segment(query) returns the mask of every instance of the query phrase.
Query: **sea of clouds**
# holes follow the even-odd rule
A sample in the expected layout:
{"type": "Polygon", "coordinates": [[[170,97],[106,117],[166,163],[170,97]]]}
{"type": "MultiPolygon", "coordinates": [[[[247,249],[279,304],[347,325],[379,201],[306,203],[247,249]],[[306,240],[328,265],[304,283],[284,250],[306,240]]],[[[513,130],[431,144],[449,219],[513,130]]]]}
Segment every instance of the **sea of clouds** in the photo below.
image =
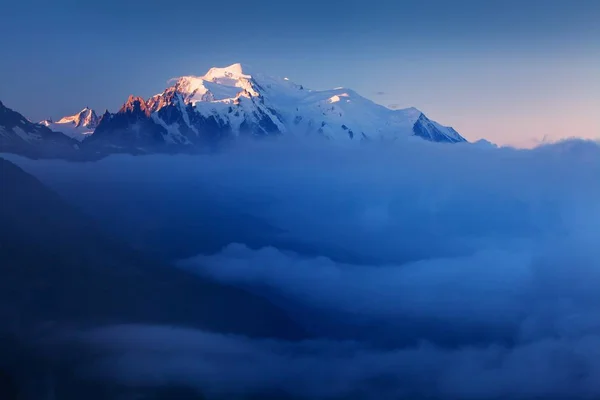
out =
{"type": "Polygon", "coordinates": [[[311,398],[438,398],[447,399],[564,398],[597,398],[600,394],[600,147],[596,143],[572,140],[528,150],[481,148],[465,144],[447,145],[417,142],[398,147],[372,143],[353,148],[320,142],[250,142],[216,154],[197,156],[114,156],[92,163],[30,160],[8,157],[87,211],[113,223],[118,220],[126,238],[143,246],[145,240],[178,265],[202,276],[239,286],[260,294],[287,310],[295,320],[313,334],[314,340],[296,343],[273,340],[257,340],[170,327],[129,325],[108,327],[77,333],[78,340],[103,350],[101,359],[88,368],[91,375],[141,384],[174,383],[190,385],[210,394],[276,392],[311,398]],[[133,228],[143,223],[145,236],[133,228]]]}

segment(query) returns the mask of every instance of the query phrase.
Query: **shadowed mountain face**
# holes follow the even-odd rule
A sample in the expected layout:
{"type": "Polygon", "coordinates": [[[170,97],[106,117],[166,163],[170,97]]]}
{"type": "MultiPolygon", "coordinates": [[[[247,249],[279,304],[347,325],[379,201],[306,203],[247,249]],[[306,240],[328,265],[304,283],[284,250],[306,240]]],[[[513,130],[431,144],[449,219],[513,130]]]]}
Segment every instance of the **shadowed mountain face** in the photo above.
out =
{"type": "Polygon", "coordinates": [[[150,113],[143,99],[131,95],[128,100],[116,114],[105,113],[101,118],[100,122],[93,135],[86,139],[86,144],[96,146],[105,147],[108,152],[113,151],[118,148],[131,148],[134,144],[143,145],[144,148],[151,149],[164,144],[163,136],[167,133],[166,129],[155,123],[150,118],[150,113]]]}
{"type": "Polygon", "coordinates": [[[22,115],[5,106],[0,101],[0,152],[8,152],[26,155],[32,157],[53,157],[60,156],[65,157],[76,152],[78,142],[70,138],[59,132],[55,132],[43,125],[30,122],[22,115]]]}
{"type": "Polygon", "coordinates": [[[283,312],[265,300],[242,290],[202,280],[181,270],[156,263],[102,234],[91,220],[67,204],[57,195],[43,186],[39,181],[4,159],[0,159],[0,286],[0,316],[4,330],[18,332],[29,327],[48,322],[84,325],[107,323],[151,323],[181,325],[222,332],[228,332],[261,337],[300,338],[303,332],[293,324],[283,312]]]}
{"type": "Polygon", "coordinates": [[[204,280],[179,269],[157,263],[105,235],[96,228],[94,221],[70,206],[36,179],[8,161],[0,159],[0,399],[40,399],[55,392],[59,399],[110,399],[130,393],[131,397],[201,399],[194,391],[183,396],[178,389],[158,388],[145,394],[135,389],[102,385],[95,387],[93,383],[77,380],[77,360],[87,353],[85,349],[55,349],[54,345],[44,345],[45,337],[66,329],[89,328],[106,324],[140,323],[191,327],[209,331],[238,334],[253,337],[296,339],[305,337],[304,331],[292,322],[284,312],[266,300],[240,289],[204,280]],[[48,373],[52,376],[52,390],[46,387],[48,373]]]}
{"type": "MultiPolygon", "coordinates": [[[[128,388],[102,386],[97,388],[76,378],[74,358],[80,358],[88,350],[72,348],[55,349],[45,338],[59,332],[117,324],[141,324],[186,327],[207,331],[236,334],[256,338],[302,339],[308,335],[281,310],[263,298],[239,288],[209,281],[187,272],[155,261],[106,235],[91,218],[74,208],[32,176],[10,162],[0,158],[0,400],[53,398],[51,392],[44,387],[46,370],[56,377],[56,399],[112,399],[125,393],[128,388]]],[[[5,146],[9,132],[15,139],[25,132],[53,137],[55,133],[43,126],[30,123],[19,114],[5,108],[5,126],[14,130],[4,129],[1,152],[12,149],[5,146]]],[[[176,388],[150,388],[147,396],[140,397],[137,389],[129,398],[157,398],[198,399],[197,393],[176,388]]],[[[33,153],[24,152],[38,157],[36,144],[23,141],[33,153]]],[[[71,144],[71,139],[57,133],[59,140],[71,144]]],[[[126,112],[133,114],[137,112],[135,108],[126,112]]]]}

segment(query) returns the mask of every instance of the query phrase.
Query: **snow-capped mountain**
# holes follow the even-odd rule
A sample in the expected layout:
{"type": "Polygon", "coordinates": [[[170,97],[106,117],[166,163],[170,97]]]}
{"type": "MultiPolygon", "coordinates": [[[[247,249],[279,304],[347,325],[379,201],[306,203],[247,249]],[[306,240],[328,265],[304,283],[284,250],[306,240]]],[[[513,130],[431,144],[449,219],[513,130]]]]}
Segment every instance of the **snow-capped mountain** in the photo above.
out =
{"type": "Polygon", "coordinates": [[[78,113],[70,116],[66,116],[55,122],[51,119],[41,121],[40,123],[54,131],[60,132],[76,140],[81,141],[86,137],[92,134],[96,128],[99,122],[99,119],[94,110],[86,107],[78,113]]]}
{"type": "Polygon", "coordinates": [[[390,141],[412,136],[416,136],[430,141],[454,143],[466,140],[453,129],[439,124],[429,119],[420,111],[414,108],[392,110],[368,100],[351,90],[342,88],[320,91],[307,89],[284,78],[277,78],[254,72],[239,63],[225,68],[211,68],[204,76],[185,76],[172,80],[172,84],[161,93],[146,100],[132,96],[116,114],[104,114],[95,131],[86,141],[112,146],[149,149],[164,146],[174,148],[199,146],[219,140],[243,135],[262,136],[283,134],[296,135],[317,135],[341,141],[381,140],[390,141]]]}
{"type": "Polygon", "coordinates": [[[372,102],[349,89],[310,90],[285,78],[279,78],[257,73],[239,63],[223,68],[212,68],[203,76],[184,76],[172,80],[164,91],[147,99],[131,95],[117,113],[106,112],[99,118],[93,110],[87,107],[76,114],[62,118],[56,122],[49,119],[36,124],[0,104],[0,141],[4,150],[25,145],[52,143],[44,151],[56,153],[57,145],[80,149],[77,155],[69,154],[79,159],[97,158],[115,152],[194,152],[240,136],[258,137],[284,135],[300,137],[309,136],[322,137],[339,142],[384,141],[389,142],[411,138],[421,138],[429,141],[450,143],[467,142],[464,138],[452,128],[443,126],[431,120],[416,108],[393,110],[372,102]]]}
{"type": "Polygon", "coordinates": [[[67,151],[72,151],[79,146],[77,142],[61,133],[53,131],[45,126],[31,122],[19,113],[5,106],[0,101],[0,152],[11,152],[39,156],[46,154],[63,154],[67,151]]]}

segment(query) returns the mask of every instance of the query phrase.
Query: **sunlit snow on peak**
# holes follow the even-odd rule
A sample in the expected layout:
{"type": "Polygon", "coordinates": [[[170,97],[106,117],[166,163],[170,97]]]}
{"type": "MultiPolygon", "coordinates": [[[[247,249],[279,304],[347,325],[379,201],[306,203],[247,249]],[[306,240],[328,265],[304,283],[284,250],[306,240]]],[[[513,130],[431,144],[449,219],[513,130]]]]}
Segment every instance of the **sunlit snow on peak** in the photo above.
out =
{"type": "Polygon", "coordinates": [[[54,131],[61,132],[67,136],[80,141],[93,133],[99,122],[99,119],[94,110],[86,107],[79,112],[73,115],[62,117],[55,123],[51,118],[40,122],[43,125],[54,131]]]}
{"type": "Polygon", "coordinates": [[[184,76],[170,80],[175,83],[174,87],[178,92],[182,94],[186,102],[193,104],[200,102],[207,102],[229,100],[234,100],[241,95],[258,96],[259,94],[251,82],[252,76],[246,73],[247,68],[239,63],[237,63],[223,68],[213,67],[204,76],[184,76]]]}
{"type": "Polygon", "coordinates": [[[204,79],[209,80],[228,78],[233,79],[238,79],[242,78],[249,79],[252,77],[247,66],[243,65],[240,63],[236,63],[226,67],[213,67],[204,75],[204,79]]]}
{"type": "MultiPolygon", "coordinates": [[[[348,98],[350,97],[348,93],[340,93],[329,98],[328,100],[330,103],[334,103],[342,101],[342,98],[348,98]]],[[[347,99],[344,101],[348,102],[351,100],[347,99]]]]}

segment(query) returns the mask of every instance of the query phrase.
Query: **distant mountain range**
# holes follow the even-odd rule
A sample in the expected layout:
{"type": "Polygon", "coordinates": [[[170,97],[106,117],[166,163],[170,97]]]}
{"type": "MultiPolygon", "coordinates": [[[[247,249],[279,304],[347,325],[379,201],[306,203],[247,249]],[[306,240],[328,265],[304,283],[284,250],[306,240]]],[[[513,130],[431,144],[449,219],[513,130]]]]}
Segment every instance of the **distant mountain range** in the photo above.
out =
{"type": "Polygon", "coordinates": [[[41,121],[40,123],[54,131],[59,132],[79,141],[83,141],[87,137],[92,134],[98,125],[99,119],[94,110],[86,107],[75,115],[64,117],[55,122],[50,119],[41,121]]]}
{"type": "Polygon", "coordinates": [[[87,106],[75,115],[63,117],[56,122],[49,120],[33,123],[0,103],[0,143],[2,150],[32,154],[64,153],[107,154],[115,152],[145,153],[166,152],[193,152],[241,136],[260,137],[281,135],[316,136],[338,141],[395,141],[409,137],[417,137],[434,142],[457,143],[466,141],[457,131],[431,120],[422,112],[414,108],[393,110],[377,104],[348,89],[340,88],[320,91],[307,89],[284,78],[277,78],[254,72],[238,63],[225,68],[211,68],[204,76],[185,76],[172,80],[172,84],[161,93],[146,99],[132,95],[115,114],[107,111],[100,117],[87,106]]]}
{"type": "Polygon", "coordinates": [[[6,107],[0,101],[0,152],[9,152],[39,157],[67,154],[75,152],[78,148],[78,142],[59,132],[56,132],[41,124],[33,123],[20,114],[6,107]]]}

